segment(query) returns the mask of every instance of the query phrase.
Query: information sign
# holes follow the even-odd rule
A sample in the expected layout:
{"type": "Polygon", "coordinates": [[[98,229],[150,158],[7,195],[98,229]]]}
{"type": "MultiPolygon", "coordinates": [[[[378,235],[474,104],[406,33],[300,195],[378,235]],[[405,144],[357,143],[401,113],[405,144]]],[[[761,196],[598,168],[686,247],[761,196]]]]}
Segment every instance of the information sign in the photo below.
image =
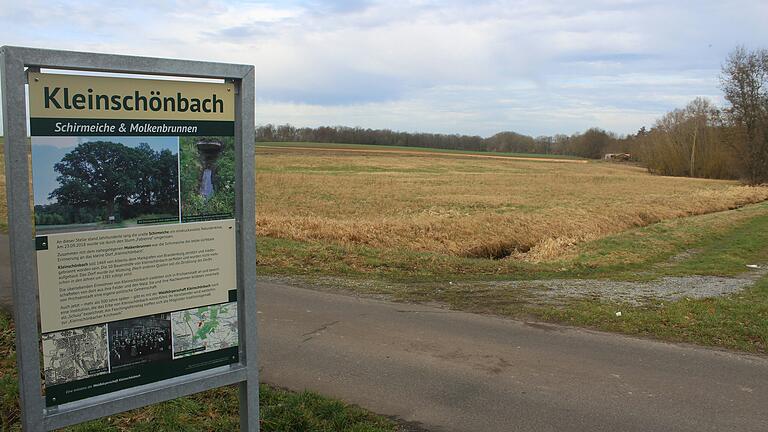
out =
{"type": "Polygon", "coordinates": [[[253,66],[237,65],[5,47],[0,50],[11,256],[22,418],[25,431],[48,430],[223,385],[241,383],[241,430],[258,431],[258,373],[255,356],[256,340],[252,316],[255,260],[253,149],[253,66]],[[24,132],[28,123],[31,147],[24,132]]]}

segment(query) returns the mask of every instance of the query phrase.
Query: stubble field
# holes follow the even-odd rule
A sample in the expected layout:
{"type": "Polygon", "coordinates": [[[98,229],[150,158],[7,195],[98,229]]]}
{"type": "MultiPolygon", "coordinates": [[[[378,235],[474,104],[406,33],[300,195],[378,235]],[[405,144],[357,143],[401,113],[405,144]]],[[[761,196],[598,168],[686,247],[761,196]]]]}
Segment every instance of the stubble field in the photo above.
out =
{"type": "Polygon", "coordinates": [[[538,263],[562,259],[573,255],[579,245],[628,230],[667,220],[728,210],[768,199],[768,188],[745,187],[729,181],[652,176],[639,167],[598,162],[568,163],[496,158],[481,158],[456,154],[423,154],[376,150],[369,152],[345,148],[320,150],[308,148],[261,146],[257,148],[257,233],[263,237],[349,246],[364,246],[384,250],[404,250],[462,257],[521,261],[538,263]]]}

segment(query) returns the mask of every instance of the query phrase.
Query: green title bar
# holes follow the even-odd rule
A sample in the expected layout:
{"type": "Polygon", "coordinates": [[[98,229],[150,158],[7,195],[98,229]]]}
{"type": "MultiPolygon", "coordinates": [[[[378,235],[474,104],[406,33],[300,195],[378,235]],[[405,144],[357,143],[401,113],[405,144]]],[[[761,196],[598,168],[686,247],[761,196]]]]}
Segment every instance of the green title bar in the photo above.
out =
{"type": "Polygon", "coordinates": [[[30,118],[31,136],[230,136],[234,135],[234,121],[199,121],[177,120],[124,120],[102,119],[75,119],[53,118],[30,118]]]}

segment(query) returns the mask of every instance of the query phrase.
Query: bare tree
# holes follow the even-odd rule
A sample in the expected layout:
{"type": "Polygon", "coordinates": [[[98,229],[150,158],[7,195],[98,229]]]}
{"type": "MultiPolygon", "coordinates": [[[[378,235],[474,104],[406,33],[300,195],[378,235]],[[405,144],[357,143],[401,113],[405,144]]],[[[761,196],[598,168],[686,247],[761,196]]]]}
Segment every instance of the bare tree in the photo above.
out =
{"type": "Polygon", "coordinates": [[[743,130],[743,137],[740,144],[741,158],[746,179],[750,184],[759,184],[768,181],[768,50],[764,49],[749,51],[743,47],[739,47],[730,53],[722,68],[721,79],[721,85],[725,94],[725,98],[731,105],[727,111],[733,123],[743,130]]]}
{"type": "Polygon", "coordinates": [[[651,172],[665,175],[713,178],[738,178],[726,135],[720,112],[710,101],[704,98],[696,98],[683,108],[669,112],[659,119],[651,130],[640,130],[637,135],[630,138],[634,143],[641,159],[651,172]]]}

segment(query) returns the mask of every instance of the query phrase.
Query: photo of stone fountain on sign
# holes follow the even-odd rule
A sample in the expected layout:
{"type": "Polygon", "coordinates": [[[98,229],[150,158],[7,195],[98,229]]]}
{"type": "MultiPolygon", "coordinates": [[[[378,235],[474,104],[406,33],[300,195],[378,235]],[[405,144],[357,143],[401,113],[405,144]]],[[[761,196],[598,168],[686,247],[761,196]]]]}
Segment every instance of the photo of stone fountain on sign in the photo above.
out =
{"type": "Polygon", "coordinates": [[[196,145],[203,161],[203,170],[200,187],[200,194],[207,200],[214,194],[214,188],[212,179],[213,177],[213,171],[212,169],[221,151],[222,147],[221,141],[214,139],[204,138],[197,141],[196,145]]]}
{"type": "Polygon", "coordinates": [[[234,137],[209,137],[179,137],[180,159],[180,181],[182,222],[190,222],[231,218],[234,214],[234,137]]]}

